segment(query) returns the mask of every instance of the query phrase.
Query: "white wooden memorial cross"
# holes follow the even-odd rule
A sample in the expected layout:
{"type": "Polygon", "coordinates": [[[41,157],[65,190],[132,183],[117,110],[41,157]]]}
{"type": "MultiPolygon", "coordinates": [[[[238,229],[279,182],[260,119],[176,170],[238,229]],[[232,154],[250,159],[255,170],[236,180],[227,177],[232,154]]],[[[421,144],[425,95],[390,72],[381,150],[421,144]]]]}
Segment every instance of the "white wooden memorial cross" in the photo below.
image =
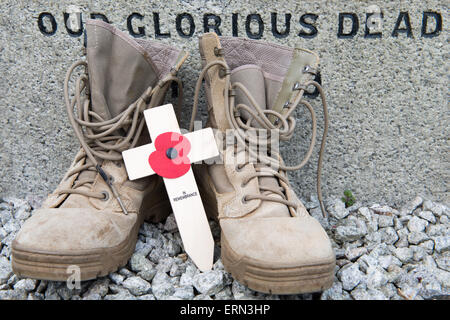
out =
{"type": "Polygon", "coordinates": [[[213,262],[214,242],[191,166],[192,163],[215,157],[219,154],[212,129],[208,128],[181,135],[180,130],[172,104],[168,104],[143,111],[145,120],[153,143],[127,150],[122,153],[127,172],[130,180],[142,178],[156,173],[163,178],[185,250],[201,271],[211,270],[213,262]]]}

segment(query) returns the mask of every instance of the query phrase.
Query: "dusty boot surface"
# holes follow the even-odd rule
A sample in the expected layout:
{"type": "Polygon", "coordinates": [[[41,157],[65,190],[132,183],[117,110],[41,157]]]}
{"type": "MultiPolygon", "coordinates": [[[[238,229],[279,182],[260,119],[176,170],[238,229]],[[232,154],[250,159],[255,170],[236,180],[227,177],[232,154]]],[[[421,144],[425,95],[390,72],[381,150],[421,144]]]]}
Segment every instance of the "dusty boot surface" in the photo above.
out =
{"type": "MultiPolygon", "coordinates": [[[[254,290],[274,294],[294,294],[323,291],[332,285],[334,278],[335,255],[327,234],[317,220],[311,217],[290,186],[287,176],[287,171],[300,169],[310,158],[316,135],[315,114],[311,106],[303,97],[309,87],[317,88],[324,104],[324,115],[327,109],[323,91],[319,84],[313,80],[318,69],[318,57],[313,52],[242,38],[220,37],[213,33],[208,33],[200,38],[200,52],[204,68],[197,84],[191,128],[197,111],[198,92],[204,77],[209,116],[208,124],[223,134],[229,129],[233,130],[235,145],[218,141],[225,144],[222,156],[223,164],[197,166],[195,170],[206,210],[210,216],[219,220],[222,231],[221,238],[221,253],[224,266],[237,280],[254,290]],[[255,129],[278,130],[279,140],[289,140],[295,127],[295,121],[291,114],[298,105],[303,105],[310,110],[314,122],[311,147],[303,162],[294,167],[287,167],[279,154],[274,151],[261,155],[250,148],[252,137],[246,134],[255,129]]],[[[256,140],[257,148],[267,147],[267,141],[256,140]]],[[[319,163],[322,158],[324,143],[323,139],[319,163]]],[[[320,185],[318,187],[321,201],[320,185]]],[[[320,178],[320,163],[318,172],[320,178]]]]}
{"type": "Polygon", "coordinates": [[[120,152],[149,141],[142,110],[161,104],[170,83],[179,80],[174,76],[186,57],[185,53],[172,47],[151,41],[134,39],[105,22],[97,20],[88,20],[86,24],[87,40],[87,61],[79,61],[70,67],[65,82],[65,98],[70,122],[82,147],[57,188],[23,225],[12,245],[12,269],[18,276],[59,281],[68,280],[68,266],[79,266],[82,281],[106,275],[125,265],[134,251],[139,228],[144,220],[156,222],[165,218],[172,211],[161,178],[154,176],[130,182],[120,152]],[[76,81],[71,80],[75,72],[82,73],[76,81]],[[73,89],[69,90],[70,81],[74,82],[73,89]]]}

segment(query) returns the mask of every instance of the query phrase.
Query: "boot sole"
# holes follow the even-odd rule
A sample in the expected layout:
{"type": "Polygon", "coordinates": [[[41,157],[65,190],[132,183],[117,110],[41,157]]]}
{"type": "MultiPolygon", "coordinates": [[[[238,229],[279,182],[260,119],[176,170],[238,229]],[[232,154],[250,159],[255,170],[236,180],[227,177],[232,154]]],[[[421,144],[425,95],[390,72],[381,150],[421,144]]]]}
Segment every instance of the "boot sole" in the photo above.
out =
{"type": "Polygon", "coordinates": [[[224,267],[235,279],[252,290],[269,294],[296,294],[320,292],[325,290],[332,286],[334,279],[334,275],[335,259],[326,263],[314,265],[290,267],[272,267],[264,266],[258,261],[244,257],[238,256],[229,246],[222,233],[221,238],[221,256],[224,267]]]}
{"type": "MultiPolygon", "coordinates": [[[[13,244],[11,252],[13,272],[20,277],[32,278],[36,279],[56,281],[67,281],[74,273],[73,267],[78,267],[80,272],[78,280],[83,281],[105,276],[113,272],[126,265],[131,256],[134,252],[140,227],[144,220],[143,214],[133,227],[131,232],[125,240],[117,246],[105,249],[91,250],[71,253],[65,252],[58,253],[23,249],[13,244]]],[[[157,222],[167,216],[171,209],[170,204],[163,203],[152,208],[152,215],[151,220],[145,219],[153,222],[157,222]]]]}

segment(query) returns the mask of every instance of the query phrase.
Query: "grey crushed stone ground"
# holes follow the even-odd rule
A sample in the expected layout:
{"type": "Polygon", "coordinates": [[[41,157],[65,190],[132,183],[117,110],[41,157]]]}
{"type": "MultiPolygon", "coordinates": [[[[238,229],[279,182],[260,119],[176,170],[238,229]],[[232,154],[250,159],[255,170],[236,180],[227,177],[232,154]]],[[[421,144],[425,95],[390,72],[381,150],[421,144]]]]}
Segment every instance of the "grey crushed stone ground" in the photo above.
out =
{"type": "Polygon", "coordinates": [[[348,208],[339,200],[329,201],[327,206],[330,214],[328,219],[323,218],[315,198],[305,202],[310,214],[319,220],[331,238],[336,255],[335,281],[332,287],[322,293],[284,296],[264,294],[252,291],[235,280],[226,272],[220,259],[220,230],[216,223],[210,222],[216,242],[214,269],[208,272],[200,272],[184,252],[174,218],[171,214],[164,223],[154,224],[146,223],[141,227],[135,253],[126,266],[106,277],[81,283],[81,288],[70,290],[64,282],[43,281],[19,278],[12,272],[10,262],[10,246],[21,226],[32,213],[34,207],[38,207],[39,202],[12,198],[0,199],[0,299],[80,299],[93,300],[138,299],[142,300],[165,299],[319,299],[418,299],[437,299],[448,298],[450,283],[450,256],[449,207],[417,197],[401,208],[392,208],[386,205],[374,204],[368,207],[356,204],[348,208]]]}

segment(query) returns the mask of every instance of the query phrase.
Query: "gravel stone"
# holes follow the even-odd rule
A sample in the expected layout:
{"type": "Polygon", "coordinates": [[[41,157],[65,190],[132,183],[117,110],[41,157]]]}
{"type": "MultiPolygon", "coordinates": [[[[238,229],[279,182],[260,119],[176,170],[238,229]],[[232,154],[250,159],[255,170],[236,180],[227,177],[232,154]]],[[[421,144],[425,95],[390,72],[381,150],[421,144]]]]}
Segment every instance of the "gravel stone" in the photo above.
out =
{"type": "Polygon", "coordinates": [[[445,210],[443,205],[437,204],[429,200],[425,200],[423,204],[423,210],[430,211],[436,216],[439,217],[443,215],[445,210]]]}
{"type": "Polygon", "coordinates": [[[450,222],[450,218],[446,216],[441,216],[439,219],[439,221],[441,224],[448,225],[450,222]]]}
{"type": "Polygon", "coordinates": [[[159,271],[166,273],[170,272],[171,269],[174,263],[174,262],[173,258],[169,257],[167,257],[159,260],[159,262],[156,268],[159,271]]]}
{"type": "Polygon", "coordinates": [[[419,196],[418,195],[415,199],[405,205],[400,211],[400,215],[406,215],[410,214],[418,207],[423,203],[423,199],[419,196]]]}
{"type": "Polygon", "coordinates": [[[367,249],[363,247],[359,247],[361,248],[349,248],[349,249],[345,251],[345,256],[348,260],[353,261],[360,257],[361,256],[367,253],[367,249]]]}
{"type": "Polygon", "coordinates": [[[190,300],[194,298],[194,290],[192,286],[181,286],[183,287],[176,288],[174,293],[173,296],[174,297],[179,298],[185,300],[190,300]]]}
{"type": "Polygon", "coordinates": [[[200,272],[196,267],[192,265],[188,265],[186,268],[186,272],[180,277],[180,285],[188,286],[191,285],[192,287],[193,283],[194,276],[200,272]]]}
{"type": "Polygon", "coordinates": [[[362,208],[359,208],[357,212],[367,220],[365,221],[371,221],[372,219],[372,214],[369,209],[370,208],[364,207],[360,207],[362,208]]]}
{"type": "Polygon", "coordinates": [[[413,260],[417,262],[421,261],[427,254],[425,249],[421,247],[417,246],[410,246],[411,249],[413,249],[413,260]]]}
{"type": "Polygon", "coordinates": [[[356,240],[362,237],[367,234],[367,229],[366,224],[362,221],[352,216],[347,219],[347,223],[343,225],[338,226],[335,230],[335,240],[342,242],[346,242],[356,240]]]}
{"type": "Polygon", "coordinates": [[[6,238],[8,234],[6,230],[2,227],[0,227],[0,241],[1,241],[6,238]]]}
{"type": "Polygon", "coordinates": [[[414,254],[414,252],[412,248],[406,247],[402,247],[404,248],[397,248],[394,250],[394,254],[398,259],[404,263],[408,263],[412,261],[414,254]]]}
{"type": "MultiPolygon", "coordinates": [[[[88,290],[85,295],[86,297],[89,296],[98,295],[101,297],[103,297],[108,293],[110,280],[109,279],[109,278],[104,277],[106,278],[99,279],[93,282],[93,283],[88,290]]],[[[94,297],[91,298],[94,299],[94,297]]]]}
{"type": "Polygon", "coordinates": [[[14,289],[17,290],[23,290],[28,292],[32,291],[36,288],[37,280],[31,279],[21,279],[14,285],[14,289]]]}
{"type": "Polygon", "coordinates": [[[1,290],[0,293],[0,300],[26,300],[28,296],[27,292],[24,290],[20,290],[22,289],[18,290],[1,290]]]}
{"type": "Polygon", "coordinates": [[[330,288],[326,290],[322,293],[321,298],[323,300],[344,300],[343,290],[342,283],[338,282],[334,282],[331,288],[330,288]]]}
{"type": "Polygon", "coordinates": [[[420,232],[424,231],[428,224],[428,222],[427,221],[415,216],[411,218],[407,225],[408,229],[412,232],[420,232]]]}
{"type": "Polygon", "coordinates": [[[59,282],[55,282],[49,281],[45,292],[45,300],[61,300],[61,297],[58,295],[57,290],[57,289],[61,287],[63,285],[59,282]]]}
{"type": "Polygon", "coordinates": [[[338,247],[336,248],[334,248],[335,256],[336,254],[336,259],[346,258],[345,257],[345,252],[348,250],[343,248],[338,247]]]}
{"type": "Polygon", "coordinates": [[[381,205],[376,204],[370,207],[370,209],[374,212],[379,215],[388,216],[393,216],[393,215],[398,213],[397,210],[394,209],[386,205],[381,206],[381,205]]]}
{"type": "Polygon", "coordinates": [[[129,263],[130,265],[131,270],[135,272],[143,271],[152,270],[155,268],[153,264],[143,255],[140,253],[136,253],[132,255],[132,256],[129,263]]]}
{"type": "Polygon", "coordinates": [[[154,268],[155,269],[149,269],[138,272],[138,276],[147,281],[152,281],[157,272],[158,271],[154,268]]]}
{"type": "Polygon", "coordinates": [[[406,271],[401,268],[400,266],[392,264],[387,268],[388,274],[387,273],[388,281],[392,283],[396,283],[402,277],[406,274],[406,271]]]}
{"type": "Polygon", "coordinates": [[[386,299],[390,299],[397,296],[397,288],[391,283],[387,283],[380,288],[379,289],[383,294],[386,298],[386,299]]]}
{"type": "Polygon", "coordinates": [[[0,256],[0,285],[7,283],[9,279],[13,274],[10,262],[7,258],[0,256]]]}
{"type": "Polygon", "coordinates": [[[233,298],[236,300],[253,300],[257,299],[256,296],[255,292],[240,283],[236,280],[234,280],[232,284],[232,289],[233,298]]]}
{"type": "Polygon", "coordinates": [[[423,232],[410,232],[408,235],[408,242],[415,245],[419,244],[431,238],[425,233],[423,232]]]}
{"type": "Polygon", "coordinates": [[[377,220],[378,220],[378,224],[379,228],[382,228],[394,226],[394,218],[393,216],[383,215],[378,215],[377,220]]]}
{"type": "Polygon", "coordinates": [[[371,251],[369,254],[373,257],[377,259],[378,259],[379,256],[382,255],[390,254],[393,247],[384,243],[380,243],[373,246],[369,246],[370,249],[371,247],[371,251]]]}
{"type": "Polygon", "coordinates": [[[12,212],[8,210],[1,210],[0,213],[0,219],[1,225],[5,225],[8,221],[14,218],[12,212]]]}
{"type": "Polygon", "coordinates": [[[7,223],[3,225],[3,229],[9,234],[10,233],[17,233],[20,229],[20,224],[18,220],[10,219],[7,223]]]}
{"type": "Polygon", "coordinates": [[[139,239],[138,239],[137,244],[136,242],[135,254],[139,254],[145,257],[150,253],[153,248],[150,244],[139,239]]]}
{"type": "Polygon", "coordinates": [[[342,282],[343,289],[347,290],[351,290],[357,286],[363,279],[364,275],[359,269],[358,264],[346,264],[337,274],[338,279],[342,282]]]}
{"type": "Polygon", "coordinates": [[[423,203],[422,207],[424,211],[425,210],[430,210],[431,212],[431,209],[434,205],[434,203],[430,200],[424,200],[423,203]]]}
{"type": "MultiPolygon", "coordinates": [[[[75,289],[77,288],[71,289],[70,289],[65,285],[63,286],[59,286],[56,290],[57,295],[64,300],[71,300],[73,296],[80,295],[78,294],[82,291],[79,289],[75,289]]],[[[93,292],[93,295],[99,294],[93,292]]],[[[85,294],[85,297],[87,297],[87,294],[85,294]]],[[[94,296],[92,299],[96,299],[94,296]]]]}
{"type": "Polygon", "coordinates": [[[378,258],[371,255],[363,255],[357,260],[357,264],[358,264],[360,270],[366,273],[367,273],[370,267],[377,267],[378,265],[378,258]]]}
{"type": "Polygon", "coordinates": [[[354,290],[350,293],[353,299],[358,300],[385,300],[387,299],[385,295],[379,290],[371,289],[367,290],[359,288],[354,290]]]}
{"type": "Polygon", "coordinates": [[[159,300],[166,299],[174,294],[175,290],[175,289],[173,285],[170,280],[169,276],[165,273],[160,271],[158,271],[156,275],[154,277],[152,281],[152,289],[153,293],[157,300],[159,300]]]}
{"type": "Polygon", "coordinates": [[[197,291],[203,294],[209,295],[213,295],[219,292],[223,288],[224,284],[224,280],[223,273],[217,270],[212,270],[206,272],[200,273],[194,276],[193,281],[193,285],[197,291]]]}
{"type": "Polygon", "coordinates": [[[446,271],[450,271],[450,251],[446,251],[448,252],[445,252],[441,255],[437,255],[435,259],[435,261],[438,267],[446,271]]]}
{"type": "Polygon", "coordinates": [[[123,283],[123,286],[129,290],[131,294],[136,295],[134,296],[142,295],[148,293],[151,289],[151,284],[139,277],[135,276],[136,277],[131,277],[126,279],[123,283]]]}
{"type": "Polygon", "coordinates": [[[368,233],[365,237],[366,240],[372,243],[381,243],[382,239],[382,233],[378,232],[370,232],[372,233],[368,233]]]}
{"type": "Polygon", "coordinates": [[[117,285],[113,283],[110,283],[109,288],[110,291],[115,294],[116,293],[118,293],[124,291],[129,292],[126,288],[121,285],[117,285]]]}
{"type": "Polygon", "coordinates": [[[157,248],[161,248],[164,244],[162,239],[160,238],[147,238],[146,240],[146,244],[150,246],[152,249],[157,248]]]}
{"type": "Polygon", "coordinates": [[[123,282],[125,278],[123,275],[116,273],[112,273],[108,275],[112,282],[116,284],[117,285],[121,285],[123,282]]]}
{"type": "Polygon", "coordinates": [[[175,217],[173,213],[167,217],[165,222],[164,225],[164,230],[169,232],[173,232],[178,231],[178,229],[175,217]]]}
{"type": "Polygon", "coordinates": [[[31,208],[29,204],[27,203],[25,203],[25,204],[16,209],[14,213],[14,218],[20,220],[24,220],[31,216],[31,208]]]}
{"type": "Polygon", "coordinates": [[[233,298],[232,293],[230,287],[225,287],[225,288],[221,290],[221,291],[214,295],[214,299],[217,300],[232,300],[233,298]]]}
{"type": "Polygon", "coordinates": [[[102,296],[100,294],[96,293],[92,293],[92,294],[85,295],[82,299],[83,300],[102,300],[102,296]]]}
{"type": "Polygon", "coordinates": [[[394,228],[396,231],[402,228],[403,228],[403,224],[400,220],[399,218],[395,217],[394,220],[394,228]]]}
{"type": "Polygon", "coordinates": [[[433,242],[434,240],[435,245],[434,247],[437,252],[440,253],[448,251],[450,248],[450,235],[448,235],[444,236],[432,237],[433,242]]]}
{"type": "Polygon", "coordinates": [[[19,277],[18,279],[17,275],[13,274],[9,279],[7,282],[8,285],[13,286],[19,281],[19,277]]]}
{"type": "Polygon", "coordinates": [[[394,228],[392,227],[386,227],[388,228],[383,228],[379,230],[380,237],[382,242],[386,244],[392,244],[396,243],[399,239],[398,235],[394,228]]]}
{"type": "Polygon", "coordinates": [[[402,262],[396,257],[392,255],[383,255],[378,257],[378,265],[385,269],[386,271],[391,265],[395,265],[400,267],[402,266],[402,262]]]}
{"type": "Polygon", "coordinates": [[[33,292],[34,293],[29,293],[27,299],[28,300],[44,300],[44,296],[41,294],[33,292]]]}
{"type": "Polygon", "coordinates": [[[148,257],[153,263],[158,264],[160,260],[164,258],[169,256],[167,251],[163,248],[159,247],[155,247],[157,248],[152,249],[148,257]]]}
{"type": "Polygon", "coordinates": [[[125,277],[130,277],[134,276],[134,273],[129,270],[126,268],[122,268],[119,270],[119,274],[125,277]]]}
{"type": "Polygon", "coordinates": [[[187,265],[183,264],[182,265],[174,263],[171,268],[169,274],[172,277],[181,276],[186,270],[186,266],[187,265]]]}
{"type": "Polygon", "coordinates": [[[426,220],[431,223],[436,223],[436,219],[434,215],[431,211],[420,211],[422,212],[418,213],[418,216],[423,219],[426,220]]]}
{"type": "Polygon", "coordinates": [[[141,234],[149,238],[153,238],[153,237],[158,231],[158,229],[152,224],[145,222],[144,222],[141,227],[139,231],[139,234],[141,234]]]}
{"type": "Polygon", "coordinates": [[[441,236],[449,234],[449,229],[447,226],[443,225],[439,224],[441,225],[429,225],[426,229],[425,233],[431,237],[434,236],[441,236]]]}
{"type": "Polygon", "coordinates": [[[345,205],[340,199],[336,199],[338,200],[333,201],[332,205],[328,207],[328,211],[330,215],[337,219],[342,219],[348,216],[350,212],[346,207],[345,209],[345,205]]]}
{"type": "Polygon", "coordinates": [[[428,255],[429,255],[433,254],[434,248],[434,241],[432,240],[428,240],[421,243],[420,242],[419,246],[425,249],[428,255]]]}
{"type": "Polygon", "coordinates": [[[181,252],[181,246],[176,242],[172,240],[168,240],[167,244],[164,245],[165,249],[170,257],[173,257],[177,255],[181,252]]]}

